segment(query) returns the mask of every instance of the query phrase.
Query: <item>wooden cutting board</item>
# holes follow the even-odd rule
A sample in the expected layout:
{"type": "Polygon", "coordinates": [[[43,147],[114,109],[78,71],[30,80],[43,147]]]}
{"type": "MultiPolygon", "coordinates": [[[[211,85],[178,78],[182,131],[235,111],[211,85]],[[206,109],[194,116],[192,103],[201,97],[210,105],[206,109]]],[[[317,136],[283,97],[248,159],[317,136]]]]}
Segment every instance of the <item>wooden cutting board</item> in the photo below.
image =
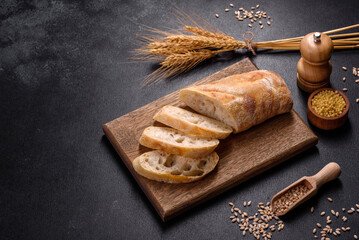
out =
{"type": "MultiPolygon", "coordinates": [[[[153,125],[159,125],[152,118],[161,107],[169,104],[171,105],[185,107],[178,99],[178,90],[112,121],[103,125],[103,130],[129,170],[153,205],[164,222],[165,221],[227,190],[247,180],[313,146],[317,143],[318,139],[293,109],[288,113],[274,117],[261,124],[241,133],[235,135],[231,134],[227,139],[221,141],[216,151],[221,158],[215,170],[198,182],[182,184],[167,184],[149,180],[137,174],[132,167],[132,162],[136,157],[149,150],[138,143],[139,138],[146,127],[153,125]]],[[[197,85],[214,81],[230,75],[256,70],[256,66],[247,58],[216,73],[191,84],[197,85]]]]}

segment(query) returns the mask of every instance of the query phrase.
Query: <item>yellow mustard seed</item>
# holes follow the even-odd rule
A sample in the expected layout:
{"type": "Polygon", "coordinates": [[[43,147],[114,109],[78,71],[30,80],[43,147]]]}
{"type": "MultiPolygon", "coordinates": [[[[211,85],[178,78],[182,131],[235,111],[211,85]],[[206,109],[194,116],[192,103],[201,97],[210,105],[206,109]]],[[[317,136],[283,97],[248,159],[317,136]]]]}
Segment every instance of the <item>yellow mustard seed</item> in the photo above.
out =
{"type": "Polygon", "coordinates": [[[340,115],[344,110],[346,106],[345,100],[344,99],[337,91],[325,90],[316,94],[312,99],[311,104],[312,102],[312,107],[316,113],[322,116],[327,117],[335,117],[340,115]]]}

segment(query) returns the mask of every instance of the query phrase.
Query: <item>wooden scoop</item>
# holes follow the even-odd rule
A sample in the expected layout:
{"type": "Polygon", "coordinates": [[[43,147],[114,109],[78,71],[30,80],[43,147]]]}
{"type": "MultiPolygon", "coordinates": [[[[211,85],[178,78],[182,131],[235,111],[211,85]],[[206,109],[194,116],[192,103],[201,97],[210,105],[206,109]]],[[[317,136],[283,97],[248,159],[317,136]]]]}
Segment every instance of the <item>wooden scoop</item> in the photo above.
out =
{"type": "Polygon", "coordinates": [[[309,199],[316,194],[319,188],[324,184],[337,178],[341,173],[341,169],[339,165],[335,162],[331,162],[321,169],[318,173],[314,175],[309,177],[305,176],[295,182],[278,193],[272,198],[271,203],[272,211],[275,205],[275,202],[279,200],[281,196],[286,193],[290,189],[301,186],[307,186],[307,191],[301,196],[292,204],[286,207],[285,210],[279,212],[275,212],[276,216],[280,216],[284,215],[302,203],[309,199]]]}

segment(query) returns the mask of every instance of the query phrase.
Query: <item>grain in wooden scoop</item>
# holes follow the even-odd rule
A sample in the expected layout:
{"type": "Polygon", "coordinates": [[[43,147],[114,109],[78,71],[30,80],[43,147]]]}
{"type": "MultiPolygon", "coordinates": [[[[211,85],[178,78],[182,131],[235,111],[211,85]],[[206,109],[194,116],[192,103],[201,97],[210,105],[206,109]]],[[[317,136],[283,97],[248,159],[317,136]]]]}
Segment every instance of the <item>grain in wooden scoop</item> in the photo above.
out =
{"type": "Polygon", "coordinates": [[[272,207],[272,211],[278,216],[282,216],[302,203],[309,199],[316,194],[317,190],[325,183],[335,179],[339,176],[341,172],[341,168],[337,163],[331,162],[316,174],[310,177],[303,177],[292,184],[275,195],[272,199],[271,203],[272,207]]]}

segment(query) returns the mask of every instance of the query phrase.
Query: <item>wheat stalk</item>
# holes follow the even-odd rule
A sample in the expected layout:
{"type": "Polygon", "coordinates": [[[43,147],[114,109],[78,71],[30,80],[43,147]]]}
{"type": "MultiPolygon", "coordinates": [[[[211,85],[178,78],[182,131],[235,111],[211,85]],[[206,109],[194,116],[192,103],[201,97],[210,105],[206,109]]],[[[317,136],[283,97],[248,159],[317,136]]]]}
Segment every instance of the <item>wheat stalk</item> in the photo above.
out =
{"type": "Polygon", "coordinates": [[[175,36],[170,36],[166,37],[166,41],[173,44],[177,44],[177,45],[187,49],[190,50],[194,50],[206,48],[213,49],[237,49],[241,46],[241,42],[234,39],[219,39],[215,37],[198,36],[180,35],[173,35],[175,36]]]}
{"type": "Polygon", "coordinates": [[[152,60],[161,61],[160,68],[151,74],[146,79],[145,84],[156,82],[163,78],[172,77],[180,73],[185,72],[193,68],[200,63],[222,52],[232,51],[241,48],[245,48],[245,43],[237,40],[230,36],[225,34],[204,29],[203,27],[195,26],[184,26],[183,31],[179,33],[174,33],[152,29],[147,29],[155,34],[159,34],[163,36],[140,36],[143,41],[145,41],[145,45],[135,51],[136,57],[133,59],[142,60],[152,60]]]}
{"type": "Polygon", "coordinates": [[[190,33],[192,33],[200,36],[211,37],[218,39],[228,40],[237,41],[231,36],[227,35],[218,33],[219,32],[211,32],[200,27],[184,26],[184,30],[190,33]]]}
{"type": "MultiPolygon", "coordinates": [[[[262,42],[255,42],[243,36],[244,41],[235,40],[232,36],[217,31],[207,22],[202,19],[200,19],[205,27],[201,26],[186,14],[182,12],[179,12],[182,18],[178,18],[183,27],[181,31],[163,31],[152,28],[146,28],[153,34],[140,36],[140,39],[144,41],[144,45],[135,51],[135,55],[134,59],[141,60],[151,60],[160,61],[160,67],[146,78],[145,84],[156,82],[164,78],[172,77],[192,69],[200,63],[220,53],[245,48],[250,50],[255,54],[254,49],[289,50],[300,50],[300,40],[305,36],[262,42]]],[[[359,48],[359,32],[354,33],[336,34],[332,34],[342,31],[359,27],[359,24],[323,32],[332,38],[334,49],[352,49],[359,48]]]]}
{"type": "Polygon", "coordinates": [[[210,58],[222,51],[229,51],[227,50],[221,50],[215,51],[204,49],[197,51],[189,51],[185,53],[178,54],[174,53],[164,58],[160,65],[161,67],[148,76],[145,80],[145,84],[154,83],[164,78],[173,77],[181,73],[189,70],[205,60],[210,58]]]}

